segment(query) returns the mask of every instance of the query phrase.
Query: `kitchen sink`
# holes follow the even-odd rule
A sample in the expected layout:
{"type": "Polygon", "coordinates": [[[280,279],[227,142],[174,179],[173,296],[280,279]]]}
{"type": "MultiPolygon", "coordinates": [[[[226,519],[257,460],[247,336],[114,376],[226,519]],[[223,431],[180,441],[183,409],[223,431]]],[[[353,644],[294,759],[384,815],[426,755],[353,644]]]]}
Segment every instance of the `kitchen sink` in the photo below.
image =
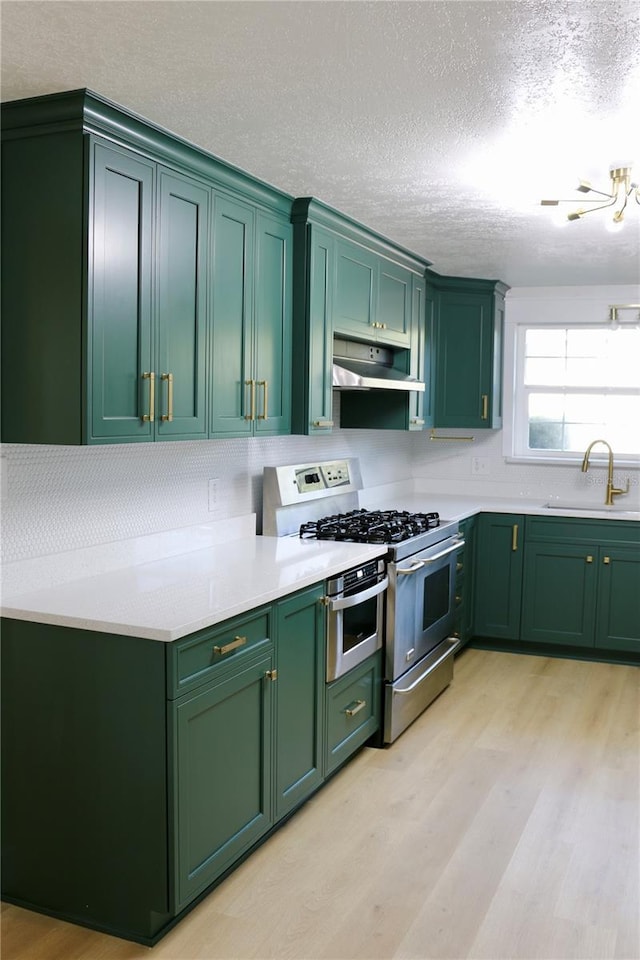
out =
{"type": "Polygon", "coordinates": [[[620,503],[616,503],[609,505],[600,502],[594,503],[578,503],[571,501],[554,500],[544,504],[545,508],[553,510],[570,511],[582,511],[623,514],[627,515],[631,518],[640,518],[640,509],[635,509],[628,504],[620,503]]]}

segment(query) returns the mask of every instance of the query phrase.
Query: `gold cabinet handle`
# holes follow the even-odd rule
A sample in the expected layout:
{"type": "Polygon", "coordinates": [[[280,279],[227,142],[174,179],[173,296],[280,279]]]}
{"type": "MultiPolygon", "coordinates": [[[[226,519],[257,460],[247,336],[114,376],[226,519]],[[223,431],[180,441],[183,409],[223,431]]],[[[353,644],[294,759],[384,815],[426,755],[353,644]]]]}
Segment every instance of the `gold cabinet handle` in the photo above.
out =
{"type": "Polygon", "coordinates": [[[155,372],[151,371],[152,372],[143,372],[142,377],[143,380],[149,380],[149,413],[142,416],[142,422],[154,422],[155,414],[155,372]]]}
{"type": "Polygon", "coordinates": [[[265,674],[266,677],[272,681],[276,681],[278,676],[278,672],[276,668],[271,670],[267,670],[265,674]]]}
{"type": "Polygon", "coordinates": [[[247,636],[236,636],[234,640],[222,646],[214,646],[213,650],[215,654],[222,655],[220,654],[225,654],[247,643],[247,636]]]}
{"type": "Polygon", "coordinates": [[[263,414],[258,415],[257,419],[266,421],[268,418],[268,380],[260,380],[255,382],[258,384],[256,385],[263,386],[264,390],[264,397],[263,414]]]}
{"type": "Polygon", "coordinates": [[[366,706],[366,700],[357,700],[353,702],[353,704],[348,706],[345,710],[346,716],[351,717],[355,716],[358,713],[366,706]]]}
{"type": "Polygon", "coordinates": [[[593,563],[593,556],[591,555],[587,555],[586,558],[586,563],[590,564],[593,563]]]}
{"type": "Polygon", "coordinates": [[[464,566],[463,562],[460,562],[460,561],[456,563],[456,572],[460,572],[463,570],[464,566]]]}
{"type": "Polygon", "coordinates": [[[250,386],[250,413],[245,415],[244,420],[251,421],[255,420],[255,388],[256,382],[252,379],[248,380],[245,380],[245,386],[250,386]]]}
{"type": "Polygon", "coordinates": [[[463,600],[462,596],[456,594],[454,599],[456,604],[459,605],[461,604],[463,600]]]}
{"type": "Polygon", "coordinates": [[[167,414],[160,417],[161,421],[166,422],[173,422],[173,392],[174,378],[172,373],[165,373],[161,375],[161,380],[167,382],[167,414]]]}
{"type": "Polygon", "coordinates": [[[611,561],[611,559],[609,556],[605,556],[603,559],[603,563],[607,565],[609,565],[611,561]]]}
{"type": "Polygon", "coordinates": [[[512,550],[513,552],[517,551],[518,547],[518,524],[514,524],[512,527],[512,550]]]}
{"type": "Polygon", "coordinates": [[[481,395],[482,407],[481,420],[488,420],[488,395],[486,394],[481,395]]]}
{"type": "Polygon", "coordinates": [[[332,428],[334,425],[334,420],[316,420],[312,422],[313,426],[317,428],[332,428]]]}

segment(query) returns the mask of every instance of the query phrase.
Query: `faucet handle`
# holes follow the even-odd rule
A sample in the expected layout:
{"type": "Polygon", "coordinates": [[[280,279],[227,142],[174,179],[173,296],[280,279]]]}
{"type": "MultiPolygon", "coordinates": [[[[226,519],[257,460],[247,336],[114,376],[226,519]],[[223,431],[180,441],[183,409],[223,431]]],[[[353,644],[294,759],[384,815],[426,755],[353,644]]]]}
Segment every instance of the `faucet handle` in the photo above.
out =
{"type": "Polygon", "coordinates": [[[616,496],[624,495],[628,494],[630,490],[630,480],[631,479],[627,478],[626,483],[626,487],[623,489],[612,487],[611,492],[612,496],[616,496]]]}

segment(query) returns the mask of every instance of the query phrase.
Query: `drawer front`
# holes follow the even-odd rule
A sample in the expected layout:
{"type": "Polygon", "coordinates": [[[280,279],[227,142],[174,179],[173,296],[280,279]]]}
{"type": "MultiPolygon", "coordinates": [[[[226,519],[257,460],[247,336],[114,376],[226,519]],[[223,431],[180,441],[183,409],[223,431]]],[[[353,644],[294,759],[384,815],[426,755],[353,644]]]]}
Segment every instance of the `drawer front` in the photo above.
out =
{"type": "Polygon", "coordinates": [[[168,698],[172,699],[214,678],[217,672],[226,672],[226,665],[235,665],[249,653],[257,653],[273,641],[272,608],[263,608],[186,638],[171,645],[169,652],[168,681],[168,698]]]}
{"type": "Polygon", "coordinates": [[[325,763],[326,773],[330,773],[340,765],[380,727],[381,695],[381,652],[379,652],[326,688],[326,750],[325,763]]]}

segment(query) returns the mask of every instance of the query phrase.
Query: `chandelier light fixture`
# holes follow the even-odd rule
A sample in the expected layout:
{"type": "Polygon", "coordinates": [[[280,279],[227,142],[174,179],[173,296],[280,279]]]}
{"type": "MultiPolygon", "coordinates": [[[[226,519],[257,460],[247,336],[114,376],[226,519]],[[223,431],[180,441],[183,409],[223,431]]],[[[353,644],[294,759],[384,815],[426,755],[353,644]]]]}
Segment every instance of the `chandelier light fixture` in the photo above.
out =
{"type": "MultiPolygon", "coordinates": [[[[588,180],[580,180],[576,189],[582,193],[593,193],[606,200],[595,199],[585,200],[590,205],[586,209],[581,207],[567,214],[567,221],[575,221],[594,211],[614,207],[612,222],[614,228],[623,226],[625,211],[629,197],[634,194],[636,203],[640,205],[640,185],[632,180],[632,164],[617,164],[610,167],[609,172],[611,184],[609,192],[595,189],[588,180]]],[[[541,206],[557,206],[562,203],[575,203],[575,200],[541,200],[541,206]]]]}

